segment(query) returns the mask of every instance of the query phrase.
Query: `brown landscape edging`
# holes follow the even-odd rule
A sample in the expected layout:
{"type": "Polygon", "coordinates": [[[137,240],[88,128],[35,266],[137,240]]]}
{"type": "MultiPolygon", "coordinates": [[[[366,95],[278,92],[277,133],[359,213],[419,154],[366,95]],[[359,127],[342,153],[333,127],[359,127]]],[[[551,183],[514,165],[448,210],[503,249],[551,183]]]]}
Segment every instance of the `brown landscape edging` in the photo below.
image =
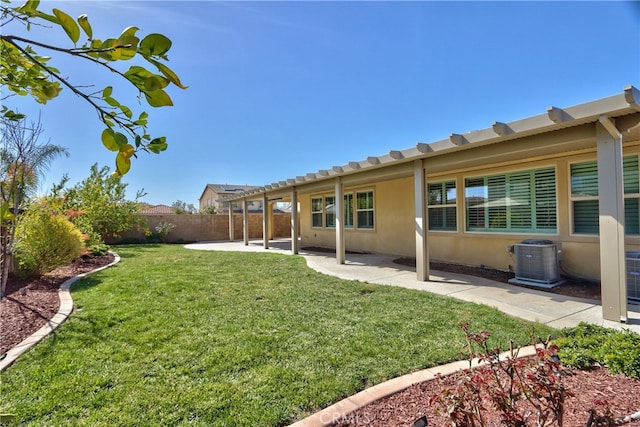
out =
{"type": "MultiPolygon", "coordinates": [[[[450,375],[460,371],[484,365],[485,363],[479,363],[477,359],[473,359],[470,365],[468,360],[458,361],[404,375],[373,386],[354,395],[346,398],[304,419],[290,425],[289,427],[329,427],[341,420],[349,419],[349,416],[362,407],[407,389],[412,386],[423,382],[433,380],[440,376],[450,375]]],[[[536,346],[532,345],[520,348],[517,354],[518,357],[528,357],[536,354],[536,346]]],[[[510,357],[512,353],[508,351],[501,354],[500,358],[510,357]]]]}
{"type": "Polygon", "coordinates": [[[115,258],[113,262],[109,264],[86,273],[81,274],[69,279],[62,284],[58,292],[60,303],[59,311],[48,322],[27,338],[9,350],[4,358],[0,362],[0,372],[2,372],[16,361],[18,357],[50,334],[66,320],[73,310],[73,301],[70,291],[71,287],[76,281],[89,275],[107,268],[119,262],[120,258],[116,253],[111,252],[115,258]]]}

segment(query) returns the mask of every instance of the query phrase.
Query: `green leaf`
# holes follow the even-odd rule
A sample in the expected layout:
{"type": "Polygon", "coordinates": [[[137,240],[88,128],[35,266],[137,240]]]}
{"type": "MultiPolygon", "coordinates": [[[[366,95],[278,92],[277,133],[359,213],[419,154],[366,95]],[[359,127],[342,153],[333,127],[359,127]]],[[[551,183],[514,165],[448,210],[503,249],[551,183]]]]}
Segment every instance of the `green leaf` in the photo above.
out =
{"type": "MultiPolygon", "coordinates": [[[[92,39],[90,45],[89,49],[97,50],[102,48],[102,41],[98,39],[92,39]]],[[[98,52],[89,52],[88,55],[94,58],[98,58],[101,54],[98,52]]]]}
{"type": "Polygon", "coordinates": [[[129,159],[135,154],[135,150],[133,146],[129,144],[124,144],[121,148],[120,146],[119,152],[122,156],[128,159],[129,159]]]}
{"type": "Polygon", "coordinates": [[[88,16],[85,14],[81,15],[77,18],[78,23],[90,40],[91,38],[92,40],[92,28],[88,20],[88,16]]]}
{"type": "Polygon", "coordinates": [[[130,169],[131,165],[131,161],[129,157],[125,157],[122,153],[120,151],[116,157],[116,172],[121,176],[126,174],[130,169]]]}
{"type": "Polygon", "coordinates": [[[0,207],[0,220],[2,221],[13,220],[15,217],[13,213],[11,213],[9,204],[8,202],[4,202],[0,207]]]}
{"type": "Polygon", "coordinates": [[[68,15],[64,12],[55,8],[51,10],[58,19],[62,27],[75,45],[79,39],[80,35],[80,30],[78,26],[74,20],[68,15]]]}
{"type": "Polygon", "coordinates": [[[110,39],[104,41],[100,48],[105,50],[99,53],[99,57],[111,61],[115,61],[120,58],[121,50],[120,48],[116,48],[119,44],[118,39],[110,39]]]}
{"type": "Polygon", "coordinates": [[[110,86],[107,87],[106,86],[102,93],[103,98],[106,98],[111,96],[113,88],[110,86]]]}
{"type": "Polygon", "coordinates": [[[28,0],[21,6],[15,9],[19,12],[24,12],[33,11],[37,10],[38,6],[39,6],[40,0],[28,0]]]}
{"type": "Polygon", "coordinates": [[[168,144],[166,142],[166,137],[160,137],[152,140],[147,146],[148,150],[156,154],[158,154],[163,151],[164,151],[168,148],[168,144]]]}
{"type": "Polygon", "coordinates": [[[173,103],[169,95],[163,90],[156,90],[151,92],[145,92],[145,96],[150,106],[155,107],[172,106],[173,103]]]}
{"type": "Polygon", "coordinates": [[[57,25],[61,25],[60,20],[54,16],[49,14],[44,13],[40,11],[35,11],[34,16],[35,16],[53,23],[57,25]]]}
{"type": "Polygon", "coordinates": [[[111,129],[107,127],[102,133],[101,139],[103,144],[108,150],[113,151],[120,151],[121,147],[127,144],[127,140],[126,136],[119,132],[115,132],[111,129]]]}
{"type": "Polygon", "coordinates": [[[139,90],[144,92],[148,90],[145,85],[146,80],[151,77],[157,77],[162,84],[161,87],[165,87],[168,85],[168,81],[162,77],[154,74],[149,71],[143,67],[137,66],[131,66],[124,74],[127,79],[136,86],[139,90]]]}
{"type": "Polygon", "coordinates": [[[115,140],[119,147],[121,147],[127,144],[128,142],[127,137],[123,134],[119,132],[115,132],[115,140]]]}
{"type": "Polygon", "coordinates": [[[136,135],[135,138],[135,144],[136,148],[138,148],[140,147],[142,142],[141,141],[141,137],[138,135],[136,135]]]}
{"type": "Polygon", "coordinates": [[[139,28],[134,26],[130,26],[130,27],[125,28],[122,32],[119,37],[119,39],[122,39],[123,37],[134,36],[139,29],[139,28]]]}
{"type": "Polygon", "coordinates": [[[101,140],[103,144],[108,150],[113,151],[119,151],[119,147],[116,142],[115,137],[115,133],[112,129],[108,128],[103,131],[101,136],[101,140]]]}
{"type": "Polygon", "coordinates": [[[187,89],[188,87],[183,85],[180,80],[177,74],[174,72],[167,66],[147,56],[144,56],[146,60],[155,65],[158,69],[169,81],[177,86],[182,89],[187,89]]]}
{"type": "Polygon", "coordinates": [[[133,118],[132,117],[132,113],[131,109],[124,105],[120,105],[118,106],[124,115],[129,119],[133,118]]]}
{"type": "Polygon", "coordinates": [[[154,33],[146,36],[141,42],[139,48],[142,53],[146,53],[152,55],[163,55],[170,50],[172,43],[170,39],[163,35],[154,33]]]}
{"type": "Polygon", "coordinates": [[[158,90],[163,88],[162,83],[163,83],[157,76],[153,75],[144,79],[144,83],[145,89],[149,91],[153,91],[158,90]]]}
{"type": "Polygon", "coordinates": [[[124,35],[119,38],[119,43],[121,47],[120,60],[127,60],[131,59],[136,56],[137,51],[137,47],[139,40],[137,37],[130,35],[124,35]]]}
{"type": "Polygon", "coordinates": [[[120,106],[120,103],[115,99],[111,97],[107,97],[103,99],[105,100],[104,101],[111,106],[116,107],[120,106]]]}

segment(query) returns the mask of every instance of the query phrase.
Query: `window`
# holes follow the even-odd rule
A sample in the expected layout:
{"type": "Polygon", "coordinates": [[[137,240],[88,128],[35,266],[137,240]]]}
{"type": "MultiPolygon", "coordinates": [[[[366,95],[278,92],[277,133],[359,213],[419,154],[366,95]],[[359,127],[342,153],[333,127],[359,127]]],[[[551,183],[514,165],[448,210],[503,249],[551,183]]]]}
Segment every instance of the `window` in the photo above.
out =
{"type": "Polygon", "coordinates": [[[323,199],[320,197],[313,197],[311,200],[312,222],[312,227],[322,227],[323,225],[322,218],[323,220],[323,199]]]}
{"type": "Polygon", "coordinates": [[[481,177],[467,178],[465,182],[466,226],[469,231],[529,232],[544,233],[554,233],[557,229],[556,194],[556,184],[555,171],[553,167],[541,169],[481,177]]]}
{"type": "Polygon", "coordinates": [[[324,196],[325,218],[325,226],[331,228],[335,228],[336,224],[335,201],[335,196],[324,196]]]}
{"type": "Polygon", "coordinates": [[[357,228],[362,229],[374,229],[374,200],[373,191],[369,190],[369,191],[356,192],[356,208],[357,228]]]}
{"type": "Polygon", "coordinates": [[[456,186],[455,181],[448,181],[439,183],[430,183],[427,188],[428,196],[428,218],[430,230],[457,230],[456,215],[456,186]]]}
{"type": "Polygon", "coordinates": [[[349,193],[344,194],[344,227],[352,229],[354,225],[353,199],[353,194],[349,193]]]}
{"type": "MultiPolygon", "coordinates": [[[[374,228],[373,191],[362,191],[355,194],[355,207],[354,204],[354,193],[348,193],[344,194],[344,228],[354,229],[354,206],[355,208],[355,218],[357,221],[357,228],[364,229],[370,229],[374,228]]],[[[311,197],[312,227],[320,228],[324,227],[329,228],[336,228],[335,195],[327,195],[320,197],[311,197]]]]}
{"type": "MultiPolygon", "coordinates": [[[[596,160],[576,163],[570,165],[571,183],[571,200],[573,211],[573,232],[577,234],[599,234],[599,228],[598,169],[596,160]]],[[[637,156],[628,156],[623,158],[623,174],[625,221],[625,230],[626,234],[636,235],[640,234],[640,217],[639,206],[640,190],[638,160],[637,156]]]]}

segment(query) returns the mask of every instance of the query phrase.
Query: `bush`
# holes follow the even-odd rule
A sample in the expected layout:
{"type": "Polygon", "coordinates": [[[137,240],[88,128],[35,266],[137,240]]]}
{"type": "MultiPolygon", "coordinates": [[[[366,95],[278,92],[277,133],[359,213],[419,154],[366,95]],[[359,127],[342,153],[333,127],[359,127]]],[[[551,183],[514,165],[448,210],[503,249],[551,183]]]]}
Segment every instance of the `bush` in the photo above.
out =
{"type": "Polygon", "coordinates": [[[155,228],[156,232],[160,235],[162,242],[165,242],[168,235],[176,226],[175,224],[167,222],[160,222],[155,228]]]}
{"type": "Polygon", "coordinates": [[[600,358],[603,364],[607,366],[612,373],[621,373],[629,377],[640,379],[640,335],[629,330],[617,331],[609,336],[604,342],[600,350],[600,358]]]}
{"type": "Polygon", "coordinates": [[[84,245],[84,240],[81,232],[66,218],[51,211],[46,205],[34,204],[28,208],[24,214],[19,217],[16,228],[16,238],[14,252],[18,272],[25,275],[41,275],[66,264],[81,255],[84,245]]]}
{"type": "Polygon", "coordinates": [[[441,392],[431,397],[429,403],[448,415],[451,426],[487,426],[484,413],[489,407],[499,412],[504,426],[517,427],[525,426],[525,420],[533,418],[538,426],[562,425],[565,399],[573,395],[562,382],[563,376],[570,374],[560,364],[556,356],[557,346],[544,343],[544,347],[536,347],[536,356],[529,358],[518,358],[518,350],[512,349],[508,357],[504,358],[499,357],[501,349],[492,347],[488,343],[489,333],[485,331],[478,333],[471,332],[468,324],[464,322],[461,326],[466,336],[465,348],[468,353],[470,365],[475,358],[487,364],[483,367],[470,369],[454,386],[445,386],[441,392]],[[522,408],[521,402],[528,401],[534,410],[522,408]]]}
{"type": "Polygon", "coordinates": [[[563,330],[563,336],[555,342],[560,348],[560,356],[564,365],[579,368],[585,368],[597,363],[604,365],[614,374],[621,373],[629,377],[640,378],[640,335],[629,330],[619,331],[585,323],[582,323],[576,327],[563,330]]]}
{"type": "Polygon", "coordinates": [[[107,254],[109,249],[107,245],[103,244],[96,244],[89,247],[89,250],[93,256],[103,256],[107,254]]]}

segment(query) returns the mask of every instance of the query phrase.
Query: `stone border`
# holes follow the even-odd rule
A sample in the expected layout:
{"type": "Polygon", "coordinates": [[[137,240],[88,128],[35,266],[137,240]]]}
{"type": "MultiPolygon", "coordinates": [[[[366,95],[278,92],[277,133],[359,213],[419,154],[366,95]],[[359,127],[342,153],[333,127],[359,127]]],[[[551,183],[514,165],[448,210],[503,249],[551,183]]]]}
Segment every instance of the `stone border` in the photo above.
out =
{"type": "Polygon", "coordinates": [[[58,312],[44,325],[30,336],[9,350],[0,362],[0,372],[4,371],[17,360],[17,358],[50,334],[66,320],[73,310],[74,306],[70,290],[72,285],[78,280],[96,272],[103,270],[114,265],[120,261],[120,257],[115,252],[109,252],[115,256],[114,262],[107,265],[69,279],[60,286],[58,293],[60,301],[60,306],[58,312]]]}
{"type": "MultiPolygon", "coordinates": [[[[470,365],[468,360],[454,362],[404,375],[373,386],[354,395],[344,399],[304,419],[290,425],[289,427],[330,427],[342,419],[349,419],[349,416],[359,409],[371,403],[405,390],[414,385],[435,379],[439,376],[445,376],[474,367],[486,364],[478,362],[475,358],[470,365]]],[[[528,357],[536,354],[536,346],[531,345],[518,349],[518,357],[528,357]]],[[[505,352],[500,355],[500,358],[510,357],[510,352],[505,352]]]]}

